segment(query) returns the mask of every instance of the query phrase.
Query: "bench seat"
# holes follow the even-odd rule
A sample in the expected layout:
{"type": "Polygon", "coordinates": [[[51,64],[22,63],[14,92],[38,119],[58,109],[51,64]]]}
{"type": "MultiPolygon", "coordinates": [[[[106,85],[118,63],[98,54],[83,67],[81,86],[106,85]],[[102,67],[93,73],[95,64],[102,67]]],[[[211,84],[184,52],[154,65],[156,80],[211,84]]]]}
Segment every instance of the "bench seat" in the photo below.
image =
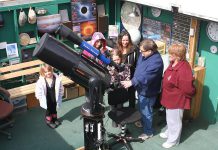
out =
{"type": "MultiPolygon", "coordinates": [[[[10,89],[8,90],[9,94],[10,92],[11,98],[12,99],[26,95],[31,94],[35,92],[35,87],[36,83],[32,83],[32,84],[25,85],[18,87],[10,89]]],[[[63,85],[75,83],[73,81],[68,78],[64,76],[62,78],[62,83],[63,85]]]]}

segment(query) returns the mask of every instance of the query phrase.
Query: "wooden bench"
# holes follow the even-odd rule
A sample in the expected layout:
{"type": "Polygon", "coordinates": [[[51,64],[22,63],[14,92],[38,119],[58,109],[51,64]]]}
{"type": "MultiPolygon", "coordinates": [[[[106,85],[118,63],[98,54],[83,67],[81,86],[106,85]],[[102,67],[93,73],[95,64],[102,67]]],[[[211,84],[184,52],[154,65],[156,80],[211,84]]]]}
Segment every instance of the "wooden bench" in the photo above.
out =
{"type": "MultiPolygon", "coordinates": [[[[34,74],[39,72],[40,68],[40,66],[43,62],[39,60],[35,60],[27,62],[26,62],[13,65],[0,68],[0,82],[7,82],[6,80],[12,79],[14,78],[21,77],[34,74]]],[[[23,85],[18,87],[7,89],[9,91],[12,100],[19,97],[26,96],[27,98],[27,104],[28,108],[33,107],[35,106],[33,105],[37,105],[38,101],[33,101],[35,98],[34,94],[35,90],[35,87],[36,83],[30,83],[32,84],[23,85]]],[[[68,78],[64,76],[62,76],[62,84],[64,85],[69,84],[73,84],[74,82],[68,78]]]]}

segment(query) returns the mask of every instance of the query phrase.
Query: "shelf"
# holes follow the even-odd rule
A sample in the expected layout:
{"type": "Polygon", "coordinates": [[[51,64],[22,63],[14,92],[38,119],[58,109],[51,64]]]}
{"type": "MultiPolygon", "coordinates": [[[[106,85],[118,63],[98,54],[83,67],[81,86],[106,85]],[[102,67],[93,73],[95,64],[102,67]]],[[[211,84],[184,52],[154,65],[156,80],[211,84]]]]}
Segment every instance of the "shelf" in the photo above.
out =
{"type": "Polygon", "coordinates": [[[35,48],[36,44],[30,44],[32,45],[22,46],[21,48],[22,50],[27,49],[35,48]]]}
{"type": "Polygon", "coordinates": [[[15,60],[19,58],[20,57],[16,57],[14,58],[2,58],[0,61],[1,63],[8,62],[10,60],[15,60]]]}

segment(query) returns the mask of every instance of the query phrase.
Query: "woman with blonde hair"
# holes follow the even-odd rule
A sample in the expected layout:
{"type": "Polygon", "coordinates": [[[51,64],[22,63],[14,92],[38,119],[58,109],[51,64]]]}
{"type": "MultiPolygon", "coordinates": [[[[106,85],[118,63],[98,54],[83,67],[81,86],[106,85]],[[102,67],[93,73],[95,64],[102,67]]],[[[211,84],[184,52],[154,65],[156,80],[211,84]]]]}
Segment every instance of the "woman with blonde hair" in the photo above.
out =
{"type": "Polygon", "coordinates": [[[190,109],[190,102],[192,98],[192,97],[195,93],[195,88],[193,84],[194,78],[192,72],[192,70],[189,64],[186,60],[186,47],[182,44],[172,44],[169,48],[168,53],[169,51],[169,56],[170,64],[164,73],[164,75],[162,85],[162,90],[161,103],[165,108],[166,106],[166,115],[167,127],[165,132],[159,134],[161,138],[166,138],[167,140],[166,142],[162,144],[162,147],[166,148],[170,148],[178,144],[179,144],[182,130],[182,121],[184,109],[190,109]]]}
{"type": "Polygon", "coordinates": [[[49,127],[54,129],[55,128],[61,124],[61,123],[57,118],[57,112],[56,107],[60,107],[62,101],[63,91],[63,86],[61,80],[61,79],[58,75],[53,72],[53,67],[47,64],[42,64],[40,70],[40,76],[36,84],[35,93],[36,98],[38,99],[41,107],[45,109],[46,109],[45,119],[46,123],[49,127]]]}

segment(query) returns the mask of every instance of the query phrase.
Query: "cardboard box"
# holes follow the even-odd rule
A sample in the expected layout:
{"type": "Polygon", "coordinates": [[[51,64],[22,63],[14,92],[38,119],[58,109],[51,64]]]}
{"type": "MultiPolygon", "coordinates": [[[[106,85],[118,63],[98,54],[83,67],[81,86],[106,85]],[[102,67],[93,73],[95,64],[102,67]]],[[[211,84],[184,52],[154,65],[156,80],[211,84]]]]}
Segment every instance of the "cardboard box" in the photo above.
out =
{"type": "Polygon", "coordinates": [[[69,84],[71,85],[67,85],[63,86],[66,87],[64,89],[64,93],[65,99],[73,99],[78,97],[79,95],[79,90],[78,86],[74,84],[69,84]]]}
{"type": "Polygon", "coordinates": [[[85,88],[84,88],[81,86],[79,86],[79,96],[84,96],[85,94],[85,88]]]}
{"type": "Polygon", "coordinates": [[[27,97],[27,108],[32,108],[40,106],[39,105],[39,100],[36,99],[35,94],[36,93],[30,93],[32,94],[28,94],[27,97]]]}

